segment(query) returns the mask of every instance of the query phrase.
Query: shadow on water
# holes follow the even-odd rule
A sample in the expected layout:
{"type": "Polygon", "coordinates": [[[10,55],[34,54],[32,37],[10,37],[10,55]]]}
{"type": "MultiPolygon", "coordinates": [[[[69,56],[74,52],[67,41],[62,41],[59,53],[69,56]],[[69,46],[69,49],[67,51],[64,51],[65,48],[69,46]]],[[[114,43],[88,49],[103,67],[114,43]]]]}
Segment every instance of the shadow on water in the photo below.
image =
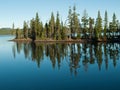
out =
{"type": "Polygon", "coordinates": [[[47,57],[48,57],[51,62],[53,68],[59,67],[58,68],[60,69],[62,65],[62,63],[61,63],[63,60],[69,64],[65,64],[68,65],[70,72],[75,74],[76,75],[79,68],[84,67],[84,70],[87,71],[90,65],[92,65],[96,64],[98,66],[98,70],[102,70],[101,69],[103,63],[106,70],[108,70],[109,66],[109,62],[113,61],[112,62],[112,64],[115,68],[117,65],[117,60],[120,60],[120,52],[119,47],[120,49],[120,44],[118,43],[84,43],[33,43],[35,42],[27,43],[22,43],[18,42],[14,44],[12,50],[13,48],[13,54],[14,58],[16,58],[16,54],[20,54],[21,51],[23,51],[26,59],[29,59],[36,62],[39,68],[40,68],[41,61],[44,61],[44,58],[47,57]]]}

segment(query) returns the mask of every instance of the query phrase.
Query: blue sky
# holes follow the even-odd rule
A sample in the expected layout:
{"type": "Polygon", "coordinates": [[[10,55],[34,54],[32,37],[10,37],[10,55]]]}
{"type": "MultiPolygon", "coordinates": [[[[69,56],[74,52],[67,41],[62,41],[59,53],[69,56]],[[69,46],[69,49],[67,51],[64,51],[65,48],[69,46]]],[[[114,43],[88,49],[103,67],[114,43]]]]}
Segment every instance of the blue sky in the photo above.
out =
{"type": "Polygon", "coordinates": [[[64,22],[66,18],[67,18],[69,6],[73,6],[75,4],[77,8],[77,11],[80,15],[79,19],[80,18],[82,17],[84,9],[86,9],[88,13],[89,16],[96,18],[98,10],[102,11],[101,12],[101,16],[104,17],[104,13],[106,9],[108,11],[109,21],[110,21],[114,12],[116,13],[117,19],[119,19],[120,21],[120,0],[0,0],[0,27],[12,27],[12,24],[14,21],[16,29],[18,27],[22,27],[23,21],[25,20],[29,20],[34,17],[35,17],[35,13],[38,12],[41,20],[44,22],[47,22],[49,20],[52,10],[55,14],[58,10],[60,14],[60,17],[64,22]]]}

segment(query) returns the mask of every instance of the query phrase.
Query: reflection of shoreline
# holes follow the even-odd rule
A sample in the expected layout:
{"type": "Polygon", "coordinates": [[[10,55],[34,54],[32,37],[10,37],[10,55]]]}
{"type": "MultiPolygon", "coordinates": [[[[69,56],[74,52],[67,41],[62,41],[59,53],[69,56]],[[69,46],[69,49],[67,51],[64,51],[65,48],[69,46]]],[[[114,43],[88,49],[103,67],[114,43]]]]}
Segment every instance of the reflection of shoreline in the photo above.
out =
{"type": "Polygon", "coordinates": [[[82,66],[83,66],[85,71],[87,71],[89,67],[89,65],[97,64],[98,65],[98,69],[101,70],[101,68],[105,62],[105,67],[107,71],[109,67],[109,61],[110,63],[112,59],[113,66],[116,67],[117,63],[117,59],[118,61],[120,58],[120,52],[119,50],[120,44],[116,43],[112,44],[113,43],[97,43],[93,44],[89,43],[49,43],[39,43],[30,42],[26,43],[17,42],[19,43],[15,43],[13,50],[14,57],[16,57],[16,51],[18,55],[21,51],[23,51],[26,59],[29,58],[31,59],[29,60],[35,61],[37,64],[39,68],[40,66],[40,62],[44,60],[44,57],[49,57],[49,59],[51,62],[53,68],[59,67],[58,68],[60,69],[62,67],[62,63],[60,62],[65,62],[67,61],[69,68],[71,73],[77,74],[77,70],[82,66]]]}

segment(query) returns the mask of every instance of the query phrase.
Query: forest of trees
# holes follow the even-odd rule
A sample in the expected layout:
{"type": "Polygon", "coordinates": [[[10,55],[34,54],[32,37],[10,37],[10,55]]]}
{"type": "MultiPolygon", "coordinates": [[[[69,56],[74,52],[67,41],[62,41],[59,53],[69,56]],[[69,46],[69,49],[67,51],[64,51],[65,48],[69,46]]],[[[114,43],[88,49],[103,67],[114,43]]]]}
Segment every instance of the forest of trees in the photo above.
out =
{"type": "MultiPolygon", "coordinates": [[[[51,14],[50,20],[44,24],[43,23],[40,19],[38,14],[37,12],[35,18],[33,18],[29,21],[24,21],[23,28],[21,31],[18,27],[16,30],[16,39],[27,39],[29,38],[33,40],[33,41],[36,40],[75,40],[75,39],[79,40],[96,41],[120,41],[120,26],[119,19],[118,21],[115,13],[113,13],[112,20],[111,22],[108,22],[108,16],[107,11],[105,11],[104,20],[101,16],[100,10],[99,12],[98,10],[98,14],[96,19],[88,16],[88,14],[86,10],[84,10],[83,15],[81,19],[79,19],[80,14],[76,12],[76,6],[73,6],[73,8],[69,7],[68,16],[64,23],[61,19],[60,21],[60,15],[58,11],[55,17],[53,11],[51,14]]],[[[14,28],[14,25],[13,26],[14,28]]]]}

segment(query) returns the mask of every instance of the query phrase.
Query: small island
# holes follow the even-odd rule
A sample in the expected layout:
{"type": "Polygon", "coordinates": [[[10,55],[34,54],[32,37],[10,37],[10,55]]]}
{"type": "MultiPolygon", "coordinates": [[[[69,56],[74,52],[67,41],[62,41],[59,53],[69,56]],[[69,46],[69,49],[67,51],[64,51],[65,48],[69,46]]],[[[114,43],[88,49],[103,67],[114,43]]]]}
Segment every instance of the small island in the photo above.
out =
{"type": "Polygon", "coordinates": [[[120,0],[1,0],[0,3],[0,53],[0,90],[120,90],[120,54],[120,0]]]}
{"type": "Polygon", "coordinates": [[[12,41],[25,41],[44,42],[120,42],[120,26],[119,19],[118,21],[115,13],[113,13],[112,20],[111,22],[108,22],[108,15],[106,10],[105,12],[104,19],[102,19],[100,12],[99,10],[98,13],[98,14],[96,19],[89,16],[86,10],[84,10],[83,15],[81,19],[79,19],[80,14],[76,12],[76,6],[73,6],[73,8],[69,7],[68,15],[65,21],[63,22],[60,17],[59,13],[58,11],[55,18],[53,11],[51,14],[51,16],[49,20],[44,24],[43,23],[40,19],[38,13],[36,13],[36,17],[31,19],[30,21],[24,21],[23,28],[24,29],[18,29],[20,28],[14,29],[14,25],[13,23],[13,28],[15,32],[13,33],[16,35],[15,39],[11,40],[12,41]]]}

